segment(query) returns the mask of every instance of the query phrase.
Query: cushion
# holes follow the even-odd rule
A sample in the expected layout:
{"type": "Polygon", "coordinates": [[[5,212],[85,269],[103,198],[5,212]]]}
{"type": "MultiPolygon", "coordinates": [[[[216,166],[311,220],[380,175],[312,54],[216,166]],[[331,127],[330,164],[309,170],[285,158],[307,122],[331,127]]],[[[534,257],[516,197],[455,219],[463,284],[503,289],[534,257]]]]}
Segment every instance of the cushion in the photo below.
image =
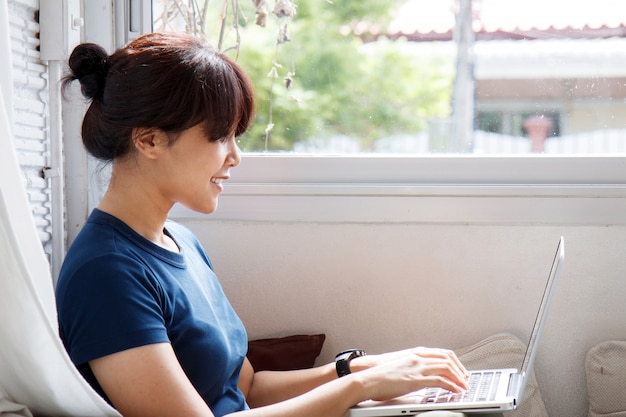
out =
{"type": "MultiPolygon", "coordinates": [[[[456,354],[467,369],[485,369],[509,367],[519,369],[522,363],[526,349],[526,344],[513,335],[509,334],[497,334],[481,341],[473,345],[455,350],[456,354]]],[[[532,373],[521,404],[517,409],[506,413],[506,417],[548,417],[548,415],[533,371],[532,373]]]]}
{"type": "Polygon", "coordinates": [[[614,417],[626,417],[626,341],[605,341],[591,348],[588,352],[585,359],[585,367],[589,405],[589,417],[609,416],[614,417]]]}
{"type": "Polygon", "coordinates": [[[0,215],[0,319],[0,386],[3,390],[4,404],[13,409],[5,411],[20,415],[14,404],[26,406],[34,415],[82,416],[120,416],[91,387],[77,371],[66,352],[59,337],[53,285],[50,269],[34,223],[16,156],[2,97],[0,94],[0,215]]]}
{"type": "Polygon", "coordinates": [[[314,335],[294,335],[277,338],[271,338],[255,340],[250,341],[248,347],[248,357],[255,371],[270,370],[291,370],[309,368],[314,366],[316,358],[319,356],[325,339],[325,334],[316,334],[314,335]]]}

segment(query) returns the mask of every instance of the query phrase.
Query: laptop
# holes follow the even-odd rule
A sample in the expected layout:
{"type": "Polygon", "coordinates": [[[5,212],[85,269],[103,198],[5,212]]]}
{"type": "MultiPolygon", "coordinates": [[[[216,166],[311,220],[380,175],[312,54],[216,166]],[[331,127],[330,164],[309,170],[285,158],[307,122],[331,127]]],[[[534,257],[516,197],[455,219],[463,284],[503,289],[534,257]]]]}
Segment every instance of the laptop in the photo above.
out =
{"type": "Polygon", "coordinates": [[[409,394],[387,401],[375,401],[369,400],[360,403],[349,410],[345,417],[372,417],[403,416],[412,415],[428,411],[439,410],[454,411],[468,413],[498,413],[515,409],[520,406],[531,373],[537,350],[558,279],[560,275],[564,259],[564,238],[560,237],[559,241],[535,322],[520,370],[510,368],[504,369],[494,369],[470,371],[470,389],[464,393],[458,394],[439,388],[425,388],[409,394]]]}

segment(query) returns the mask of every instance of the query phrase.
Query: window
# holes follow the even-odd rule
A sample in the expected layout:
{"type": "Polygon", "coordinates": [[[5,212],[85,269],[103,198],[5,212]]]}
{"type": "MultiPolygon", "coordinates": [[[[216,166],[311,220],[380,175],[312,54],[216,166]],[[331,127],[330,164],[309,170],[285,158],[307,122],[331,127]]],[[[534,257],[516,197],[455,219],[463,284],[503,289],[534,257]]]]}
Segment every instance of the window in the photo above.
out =
{"type": "Polygon", "coordinates": [[[240,146],[244,151],[313,154],[426,154],[430,153],[503,154],[545,153],[550,154],[613,154],[626,152],[626,69],[624,62],[626,19],[616,19],[615,2],[584,0],[562,9],[562,2],[551,0],[538,4],[515,0],[423,0],[315,2],[291,0],[222,1],[176,0],[154,0],[155,30],[186,30],[202,34],[245,66],[256,84],[259,104],[256,125],[241,139],[240,146]],[[462,111],[471,111],[469,124],[458,117],[454,104],[458,102],[462,111]],[[453,142],[459,131],[472,131],[459,145],[453,142]]]}
{"type": "MultiPolygon", "coordinates": [[[[212,219],[304,221],[515,223],[621,224],[626,204],[626,162],[624,134],[626,83],[623,31],[626,25],[612,0],[579,1],[557,10],[559,1],[474,0],[474,61],[472,82],[471,143],[458,143],[454,128],[455,73],[454,0],[340,1],[297,1],[297,15],[292,19],[274,19],[270,10],[283,0],[263,2],[269,7],[265,27],[257,26],[253,1],[152,0],[155,30],[206,30],[210,41],[237,58],[254,78],[259,100],[257,124],[239,143],[246,155],[233,174],[212,219]],[[539,116],[540,134],[534,148],[525,121],[530,116],[539,116]],[[535,28],[524,19],[539,9],[544,14],[535,28]],[[550,19],[557,17],[574,19],[569,26],[555,25],[550,19]],[[610,11],[611,19],[601,24],[594,11],[610,11]],[[292,40],[275,46],[281,27],[292,40]],[[494,17],[494,5],[502,5],[508,12],[494,17]],[[226,23],[222,38],[220,29],[223,15],[226,23]],[[238,17],[232,21],[233,3],[238,17]],[[589,24],[581,23],[580,17],[589,18],[589,24]],[[518,23],[505,21],[512,15],[518,23]],[[396,100],[409,97],[407,104],[396,100]]],[[[195,218],[196,214],[177,206],[171,215],[180,218],[195,218]]]]}

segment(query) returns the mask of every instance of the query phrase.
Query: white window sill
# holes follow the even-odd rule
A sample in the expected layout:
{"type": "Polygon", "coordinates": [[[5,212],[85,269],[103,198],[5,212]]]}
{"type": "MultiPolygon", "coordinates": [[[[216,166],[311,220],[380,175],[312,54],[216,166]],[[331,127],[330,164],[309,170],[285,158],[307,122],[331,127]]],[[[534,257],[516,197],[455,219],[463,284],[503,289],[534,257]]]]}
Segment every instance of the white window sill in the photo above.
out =
{"type": "Polygon", "coordinates": [[[546,224],[626,224],[626,157],[622,156],[442,156],[341,156],[333,157],[262,155],[244,155],[241,165],[232,170],[232,179],[226,183],[217,212],[208,217],[176,205],[171,216],[178,219],[207,219],[245,221],[431,223],[546,224]]]}

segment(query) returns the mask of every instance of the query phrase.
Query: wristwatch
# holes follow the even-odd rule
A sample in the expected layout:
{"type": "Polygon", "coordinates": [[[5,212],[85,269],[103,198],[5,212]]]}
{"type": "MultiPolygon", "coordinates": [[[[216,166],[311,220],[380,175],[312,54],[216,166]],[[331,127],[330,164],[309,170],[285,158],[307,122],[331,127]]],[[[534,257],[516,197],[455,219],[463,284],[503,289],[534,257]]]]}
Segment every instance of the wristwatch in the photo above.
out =
{"type": "Polygon", "coordinates": [[[351,373],[350,367],[349,365],[351,360],[357,357],[365,356],[367,354],[363,350],[357,349],[350,349],[341,352],[336,355],[335,359],[336,369],[338,377],[342,377],[351,373]]]}

